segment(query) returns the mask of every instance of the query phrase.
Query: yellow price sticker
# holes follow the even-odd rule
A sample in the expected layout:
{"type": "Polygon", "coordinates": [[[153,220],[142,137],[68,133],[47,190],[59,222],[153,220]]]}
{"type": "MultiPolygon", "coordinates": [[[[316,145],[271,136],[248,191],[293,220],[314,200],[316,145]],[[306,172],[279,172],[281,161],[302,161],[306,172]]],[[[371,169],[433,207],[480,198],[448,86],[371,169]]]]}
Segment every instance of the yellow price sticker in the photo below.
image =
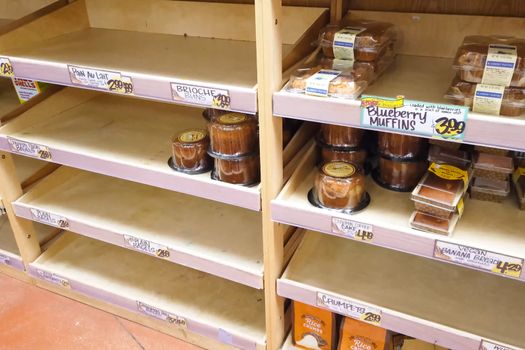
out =
{"type": "Polygon", "coordinates": [[[116,78],[108,80],[107,84],[110,91],[122,94],[133,94],[133,84],[130,77],[120,77],[120,78],[116,78]]]}
{"type": "Polygon", "coordinates": [[[443,138],[457,138],[457,136],[463,134],[465,130],[466,124],[464,121],[458,121],[456,118],[442,117],[435,120],[435,130],[438,136],[440,136],[443,138]]]}
{"type": "Polygon", "coordinates": [[[8,58],[0,58],[0,76],[7,77],[14,77],[14,70],[12,65],[8,58]]]}
{"type": "Polygon", "coordinates": [[[518,167],[513,174],[512,178],[514,183],[517,183],[519,179],[521,176],[525,176],[525,168],[523,167],[518,167]]]}
{"type": "Polygon", "coordinates": [[[381,323],[381,314],[379,314],[372,312],[366,312],[361,315],[360,320],[362,321],[376,325],[380,325],[381,323]]]}
{"type": "Polygon", "coordinates": [[[523,263],[513,263],[506,261],[500,261],[493,267],[492,272],[509,276],[517,278],[519,278],[523,269],[523,263]]]}

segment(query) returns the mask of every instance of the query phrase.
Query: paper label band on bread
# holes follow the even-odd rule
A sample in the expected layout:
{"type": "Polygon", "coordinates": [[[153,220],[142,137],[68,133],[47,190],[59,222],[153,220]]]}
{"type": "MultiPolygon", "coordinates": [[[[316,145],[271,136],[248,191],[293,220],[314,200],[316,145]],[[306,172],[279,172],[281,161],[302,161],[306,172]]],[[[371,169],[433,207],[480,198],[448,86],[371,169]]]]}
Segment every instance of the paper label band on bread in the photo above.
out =
{"type": "Polygon", "coordinates": [[[477,84],[474,96],[473,103],[473,111],[479,113],[490,114],[495,115],[499,115],[500,113],[505,87],[503,86],[483,84],[477,84]]]}
{"type": "Polygon", "coordinates": [[[341,30],[335,33],[333,43],[333,50],[335,59],[351,60],[355,60],[354,52],[354,48],[355,44],[356,36],[365,30],[365,28],[359,27],[346,27],[341,30]]]}
{"type": "Polygon", "coordinates": [[[341,71],[333,70],[327,70],[323,69],[314,74],[307,79],[305,93],[309,95],[320,96],[327,96],[329,92],[329,88],[331,81],[338,77],[341,73],[341,71]]]}
{"type": "Polygon", "coordinates": [[[482,80],[482,84],[486,84],[504,86],[509,86],[511,83],[516,65],[517,59],[517,47],[515,46],[490,44],[489,47],[482,80]]]}

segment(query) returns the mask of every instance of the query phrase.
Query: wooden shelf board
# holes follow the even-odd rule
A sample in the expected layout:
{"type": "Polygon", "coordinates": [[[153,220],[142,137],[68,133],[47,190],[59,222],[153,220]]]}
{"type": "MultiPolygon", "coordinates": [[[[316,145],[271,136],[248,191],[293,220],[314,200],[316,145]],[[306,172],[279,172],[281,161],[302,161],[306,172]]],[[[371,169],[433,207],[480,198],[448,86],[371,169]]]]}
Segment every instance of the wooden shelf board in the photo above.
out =
{"type": "MultiPolygon", "coordinates": [[[[332,217],[341,218],[372,225],[374,237],[371,243],[377,245],[433,259],[435,241],[438,240],[468,246],[519,258],[525,259],[525,238],[522,227],[525,222],[525,212],[519,210],[513,192],[502,204],[466,199],[464,213],[451,237],[415,230],[409,227],[409,219],[414,209],[414,205],[410,198],[410,193],[401,193],[387,190],[379,186],[368,175],[366,186],[371,198],[369,206],[360,212],[350,215],[315,207],[308,201],[307,196],[313,184],[316,169],[314,167],[315,149],[313,144],[292,176],[290,183],[298,184],[292,188],[286,187],[272,203],[272,218],[276,221],[325,233],[332,234],[332,217]]],[[[525,273],[521,272],[521,280],[525,281],[525,273]]]]}
{"type": "Polygon", "coordinates": [[[174,315],[185,318],[188,331],[198,333],[243,349],[263,349],[265,343],[263,292],[251,288],[180,266],[68,232],[59,239],[31,265],[31,273],[34,277],[42,278],[39,272],[44,271],[68,281],[71,290],[139,313],[137,301],[174,315]]]}
{"type": "Polygon", "coordinates": [[[3,18],[0,18],[0,27],[2,24],[1,20],[8,21],[15,20],[27,15],[55,2],[57,0],[15,0],[17,1],[9,0],[0,0],[0,16],[3,18]]]}
{"type": "MultiPolygon", "coordinates": [[[[390,68],[375,83],[365,90],[364,94],[391,97],[403,94],[407,99],[435,103],[452,103],[443,97],[451,83],[455,73],[452,67],[452,59],[416,56],[398,55],[390,68]]],[[[280,116],[326,123],[360,127],[360,100],[349,100],[315,97],[290,93],[283,90],[274,94],[274,114],[280,116]]],[[[470,112],[468,118],[468,122],[464,142],[520,150],[525,150],[525,140],[522,136],[525,132],[525,115],[518,117],[493,116],[470,112]]]]}
{"type": "Polygon", "coordinates": [[[0,129],[0,148],[11,152],[7,136],[20,140],[46,146],[50,149],[52,157],[51,161],[62,164],[167,189],[182,192],[255,210],[260,210],[260,186],[245,187],[212,180],[209,172],[197,175],[189,175],[172,170],[167,163],[171,153],[170,141],[173,135],[188,128],[207,128],[200,109],[153,102],[100,93],[94,91],[66,88],[45,100],[0,129]]]}
{"type": "MultiPolygon", "coordinates": [[[[230,109],[250,113],[257,113],[256,89],[257,81],[254,6],[225,4],[196,4],[185,1],[175,2],[155,0],[130,5],[123,0],[114,0],[110,3],[97,0],[88,0],[71,4],[0,38],[0,46],[5,43],[0,55],[9,59],[17,76],[40,81],[73,86],[68,70],[68,65],[117,72],[133,80],[133,94],[139,97],[177,103],[202,103],[187,101],[174,101],[170,83],[174,82],[215,89],[228,90],[231,101],[230,109]],[[27,32],[31,33],[44,26],[38,36],[26,38],[27,32]],[[70,21],[71,17],[79,18],[75,23],[70,21]],[[121,17],[122,10],[128,15],[121,17]],[[231,26],[236,22],[240,26],[231,26]],[[192,14],[190,21],[188,13],[192,14]]],[[[310,30],[326,13],[324,9],[292,8],[283,11],[290,20],[283,30],[286,34],[282,47],[283,57],[294,61],[296,54],[304,52],[310,35],[310,30]]]]}
{"type": "Polygon", "coordinates": [[[382,309],[381,326],[432,343],[455,349],[475,350],[479,349],[481,338],[519,347],[525,347],[525,336],[521,330],[525,320],[525,284],[509,279],[500,279],[495,276],[394,251],[350,241],[342,241],[336,237],[328,236],[309,230],[278,284],[278,291],[281,296],[316,306],[316,292],[322,292],[363,304],[382,309]]]}
{"type": "Polygon", "coordinates": [[[62,167],[43,180],[13,204],[16,214],[27,219],[34,220],[31,209],[36,209],[66,218],[72,231],[129,249],[134,249],[127,241],[125,235],[131,236],[152,242],[169,249],[170,256],[167,260],[229,279],[256,288],[263,288],[263,256],[261,218],[260,213],[195,197],[70,168],[62,167]]]}

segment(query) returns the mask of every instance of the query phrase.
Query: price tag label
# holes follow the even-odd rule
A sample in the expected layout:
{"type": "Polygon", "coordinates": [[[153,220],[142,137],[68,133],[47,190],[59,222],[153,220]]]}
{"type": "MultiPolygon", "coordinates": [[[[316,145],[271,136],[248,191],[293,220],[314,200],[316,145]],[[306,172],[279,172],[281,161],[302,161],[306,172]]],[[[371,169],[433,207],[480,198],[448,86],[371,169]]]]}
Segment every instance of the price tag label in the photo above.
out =
{"type": "Polygon", "coordinates": [[[10,265],[10,257],[6,256],[7,255],[0,254],[0,264],[6,265],[10,265]]]}
{"type": "Polygon", "coordinates": [[[52,160],[52,155],[48,147],[41,145],[23,141],[19,140],[9,137],[7,139],[11,152],[27,156],[44,160],[52,160]]]}
{"type": "Polygon", "coordinates": [[[122,76],[121,73],[112,71],[100,70],[76,66],[68,65],[68,69],[71,81],[73,85],[81,86],[85,87],[128,95],[133,94],[133,83],[131,77],[122,76]]]}
{"type": "Polygon", "coordinates": [[[134,249],[143,252],[147,254],[166,259],[170,257],[170,253],[167,247],[161,245],[147,240],[128,235],[124,235],[124,239],[127,245],[128,245],[134,249]]]}
{"type": "Polygon", "coordinates": [[[361,223],[346,219],[334,217],[332,219],[331,232],[335,234],[350,238],[357,240],[371,242],[374,237],[373,230],[373,226],[368,224],[361,223]]]}
{"type": "Polygon", "coordinates": [[[17,93],[19,99],[21,103],[25,103],[32,98],[41,93],[40,83],[32,80],[16,78],[12,78],[13,84],[17,93]]]}
{"type": "Polygon", "coordinates": [[[12,65],[9,59],[8,58],[0,57],[0,77],[14,77],[14,70],[12,65]]]}
{"type": "Polygon", "coordinates": [[[344,299],[324,293],[318,292],[316,304],[319,307],[327,309],[333,312],[379,326],[381,322],[382,313],[380,309],[375,308],[358,303],[350,300],[344,299]]]}
{"type": "Polygon", "coordinates": [[[172,96],[173,100],[182,102],[192,104],[214,108],[229,109],[230,107],[231,99],[228,90],[212,88],[173,82],[171,84],[172,96]]]}
{"type": "Polygon", "coordinates": [[[30,209],[33,220],[39,222],[52,226],[63,229],[69,229],[69,224],[68,219],[48,212],[33,208],[30,209]]]}
{"type": "Polygon", "coordinates": [[[480,346],[480,350],[517,350],[516,348],[512,348],[494,343],[484,340],[482,340],[480,346]]]}
{"type": "Polygon", "coordinates": [[[463,140],[467,125],[469,107],[421,102],[417,101],[407,100],[402,96],[395,98],[391,98],[363,95],[361,102],[361,125],[364,127],[382,130],[412,134],[446,140],[463,140]]]}
{"type": "Polygon", "coordinates": [[[519,278],[522,270],[524,261],[521,259],[476,248],[436,240],[434,250],[434,257],[438,259],[476,268],[487,271],[512,277],[519,278]]]}
{"type": "Polygon", "coordinates": [[[147,304],[140,301],[136,301],[137,309],[140,312],[149,316],[169,323],[183,328],[187,328],[187,323],[184,317],[177,316],[147,304]]]}
{"type": "Polygon", "coordinates": [[[65,288],[71,289],[71,286],[68,280],[64,278],[49,272],[38,269],[37,272],[39,278],[46,281],[56,285],[58,285],[65,288]]]}

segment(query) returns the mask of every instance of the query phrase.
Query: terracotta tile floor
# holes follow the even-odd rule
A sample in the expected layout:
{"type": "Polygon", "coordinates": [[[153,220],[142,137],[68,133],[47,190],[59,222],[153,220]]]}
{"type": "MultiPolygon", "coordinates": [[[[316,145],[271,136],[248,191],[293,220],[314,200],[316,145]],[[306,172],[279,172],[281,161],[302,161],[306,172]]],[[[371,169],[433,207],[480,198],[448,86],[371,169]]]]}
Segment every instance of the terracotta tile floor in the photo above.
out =
{"type": "Polygon", "coordinates": [[[94,308],[17,280],[0,273],[0,350],[70,350],[92,349],[101,350],[199,350],[199,348],[169,336],[94,308]]]}

